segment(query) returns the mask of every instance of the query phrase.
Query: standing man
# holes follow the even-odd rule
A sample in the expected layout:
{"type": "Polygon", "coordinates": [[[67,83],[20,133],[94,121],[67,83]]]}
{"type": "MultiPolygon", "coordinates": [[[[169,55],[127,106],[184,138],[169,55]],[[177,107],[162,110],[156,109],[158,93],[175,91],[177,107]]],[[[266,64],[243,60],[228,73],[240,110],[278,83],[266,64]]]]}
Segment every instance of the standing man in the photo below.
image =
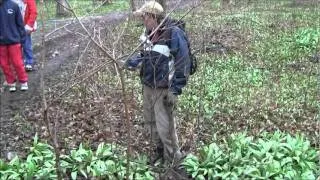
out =
{"type": "Polygon", "coordinates": [[[24,43],[22,44],[23,48],[23,54],[25,67],[26,71],[32,71],[34,62],[33,56],[32,43],[31,32],[32,34],[35,30],[36,32],[37,25],[36,21],[37,15],[37,10],[36,1],[34,0],[13,0],[14,2],[18,4],[19,7],[24,20],[24,26],[26,33],[26,39],[24,43]]]}
{"type": "Polygon", "coordinates": [[[16,91],[16,74],[21,85],[21,90],[28,90],[28,83],[27,85],[28,77],[25,71],[22,58],[21,47],[21,43],[23,43],[25,39],[25,31],[22,16],[19,9],[18,5],[10,0],[0,0],[0,65],[2,69],[5,76],[6,80],[4,84],[5,86],[9,86],[9,91],[12,92],[16,91]]]}
{"type": "Polygon", "coordinates": [[[161,5],[154,1],[148,1],[133,14],[142,18],[145,28],[145,33],[139,38],[144,42],[144,50],[137,55],[129,59],[125,64],[125,68],[130,69],[135,69],[140,67],[140,75],[143,86],[143,113],[146,124],[151,124],[145,128],[149,128],[153,143],[157,146],[155,153],[151,158],[151,163],[154,163],[158,160],[163,158],[169,162],[178,162],[183,158],[183,154],[181,153],[177,136],[176,123],[173,114],[174,107],[177,101],[177,96],[182,93],[182,88],[186,85],[189,74],[190,66],[190,62],[188,45],[184,31],[173,25],[169,19],[164,21],[164,11],[161,5]],[[163,25],[160,25],[163,20],[163,25]]]}

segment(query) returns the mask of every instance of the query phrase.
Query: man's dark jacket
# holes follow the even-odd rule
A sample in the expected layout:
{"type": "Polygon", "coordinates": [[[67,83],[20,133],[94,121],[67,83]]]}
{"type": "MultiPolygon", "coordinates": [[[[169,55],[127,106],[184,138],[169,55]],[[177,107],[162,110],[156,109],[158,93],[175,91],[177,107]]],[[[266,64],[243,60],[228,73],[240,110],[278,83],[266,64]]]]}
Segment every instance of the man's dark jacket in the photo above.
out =
{"type": "Polygon", "coordinates": [[[169,47],[171,56],[169,57],[165,56],[162,54],[152,50],[150,51],[145,51],[138,55],[131,58],[126,62],[126,66],[133,69],[137,67],[141,63],[141,71],[140,75],[143,84],[148,86],[152,88],[169,88],[172,93],[178,95],[182,93],[182,88],[186,85],[189,73],[190,73],[190,62],[189,51],[187,42],[187,38],[184,31],[179,28],[175,26],[171,26],[166,23],[166,26],[162,28],[157,32],[160,38],[156,41],[152,42],[154,46],[157,45],[166,45],[169,47]],[[174,60],[174,73],[172,79],[169,79],[170,70],[169,69],[169,62],[172,56],[174,60]]]}

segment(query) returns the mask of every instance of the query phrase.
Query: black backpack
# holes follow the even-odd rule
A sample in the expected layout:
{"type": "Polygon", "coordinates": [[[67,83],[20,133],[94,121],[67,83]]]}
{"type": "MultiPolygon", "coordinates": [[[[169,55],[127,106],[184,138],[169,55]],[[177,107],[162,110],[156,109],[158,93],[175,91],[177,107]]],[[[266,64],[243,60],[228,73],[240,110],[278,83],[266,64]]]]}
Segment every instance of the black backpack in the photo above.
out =
{"type": "Polygon", "coordinates": [[[169,26],[176,26],[181,29],[181,30],[185,32],[188,48],[189,52],[190,62],[190,75],[193,75],[197,70],[197,65],[198,67],[196,56],[192,52],[190,47],[190,43],[187,32],[186,33],[185,26],[185,22],[181,20],[171,19],[169,21],[169,26]]]}

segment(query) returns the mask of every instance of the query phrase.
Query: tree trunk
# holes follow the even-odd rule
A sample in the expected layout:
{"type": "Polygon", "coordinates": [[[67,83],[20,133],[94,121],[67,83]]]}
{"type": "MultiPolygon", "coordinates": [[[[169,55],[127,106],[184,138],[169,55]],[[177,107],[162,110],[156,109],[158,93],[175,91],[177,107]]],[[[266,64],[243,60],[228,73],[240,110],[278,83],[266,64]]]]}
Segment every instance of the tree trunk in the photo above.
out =
{"type": "Polygon", "coordinates": [[[130,7],[132,12],[134,12],[136,9],[135,5],[134,0],[130,0],[130,7]]]}
{"type": "Polygon", "coordinates": [[[298,5],[299,4],[299,0],[294,0],[293,3],[294,5],[298,5]]]}
{"type": "Polygon", "coordinates": [[[96,4],[98,3],[96,2],[102,2],[103,4],[101,5],[105,6],[103,5],[108,5],[112,3],[112,0],[93,0],[95,5],[96,4]]]}
{"type": "Polygon", "coordinates": [[[166,11],[166,7],[167,9],[166,4],[166,0],[157,0],[158,3],[161,4],[164,10],[165,13],[166,11]]]}
{"type": "Polygon", "coordinates": [[[56,12],[56,16],[68,16],[70,15],[70,11],[69,13],[68,8],[70,8],[67,2],[65,1],[67,0],[57,0],[56,12]]]}
{"type": "Polygon", "coordinates": [[[228,6],[230,3],[231,5],[231,0],[221,0],[221,7],[224,8],[228,6]]]}

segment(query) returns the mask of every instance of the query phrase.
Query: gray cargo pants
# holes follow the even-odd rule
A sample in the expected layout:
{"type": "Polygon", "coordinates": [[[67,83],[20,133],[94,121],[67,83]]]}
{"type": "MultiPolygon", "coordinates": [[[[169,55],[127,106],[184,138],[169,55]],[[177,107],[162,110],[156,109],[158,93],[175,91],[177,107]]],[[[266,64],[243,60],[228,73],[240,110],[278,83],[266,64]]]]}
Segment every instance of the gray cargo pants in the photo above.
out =
{"type": "Polygon", "coordinates": [[[174,161],[175,162],[179,161],[182,157],[178,143],[178,139],[176,129],[176,124],[173,115],[173,111],[174,105],[167,102],[168,89],[154,89],[144,85],[143,94],[143,113],[146,126],[145,126],[148,130],[152,138],[153,143],[160,147],[164,149],[164,159],[170,162],[174,161]]]}

